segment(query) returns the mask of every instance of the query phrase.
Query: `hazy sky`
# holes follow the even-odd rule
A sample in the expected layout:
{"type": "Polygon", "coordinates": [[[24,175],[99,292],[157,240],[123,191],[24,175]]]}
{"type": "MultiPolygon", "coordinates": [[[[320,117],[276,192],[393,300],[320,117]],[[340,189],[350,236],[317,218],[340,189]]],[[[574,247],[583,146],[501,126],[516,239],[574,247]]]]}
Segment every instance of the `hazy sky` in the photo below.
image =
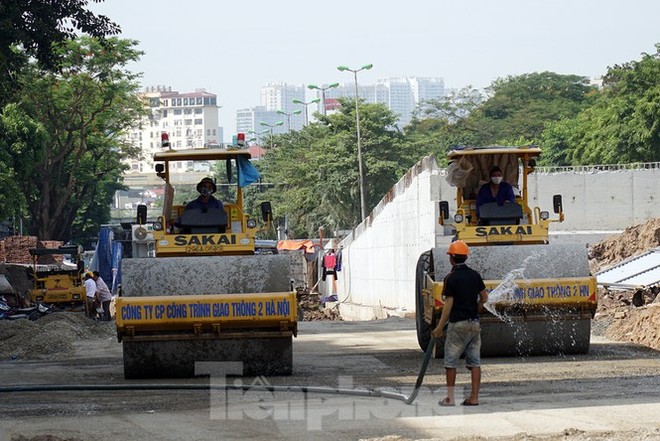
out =
{"type": "Polygon", "coordinates": [[[495,78],[532,72],[549,71],[593,77],[604,74],[608,66],[639,59],[642,52],[655,53],[654,44],[660,42],[660,0],[414,0],[400,1],[336,0],[322,3],[311,0],[108,0],[98,5],[90,3],[92,10],[107,15],[122,27],[122,37],[138,40],[145,54],[133,70],[143,72],[143,85],[167,85],[182,93],[202,87],[218,95],[220,123],[228,140],[235,131],[235,110],[260,105],[260,87],[269,82],[283,81],[292,84],[317,84],[353,81],[352,74],[335,70],[339,64],[355,68],[373,62],[373,70],[359,73],[360,84],[373,84],[377,78],[403,76],[423,76],[444,77],[446,88],[487,87],[495,78]]]}

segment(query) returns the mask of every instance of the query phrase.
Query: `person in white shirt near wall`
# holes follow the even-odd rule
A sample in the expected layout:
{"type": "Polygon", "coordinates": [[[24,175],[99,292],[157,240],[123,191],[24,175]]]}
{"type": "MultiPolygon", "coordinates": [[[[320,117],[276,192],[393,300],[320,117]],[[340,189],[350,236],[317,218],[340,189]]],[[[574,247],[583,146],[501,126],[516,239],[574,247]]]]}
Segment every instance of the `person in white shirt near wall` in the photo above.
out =
{"type": "Polygon", "coordinates": [[[86,292],[86,300],[85,304],[86,308],[86,316],[92,319],[96,317],[96,309],[94,303],[96,298],[96,294],[97,288],[96,283],[93,278],[93,272],[86,272],[84,278],[84,285],[86,292]]]}
{"type": "Polygon", "coordinates": [[[110,303],[112,299],[112,295],[107,285],[100,276],[100,272],[96,271],[94,273],[94,281],[96,282],[97,292],[97,297],[100,301],[103,309],[103,321],[111,321],[110,310],[110,303]]]}

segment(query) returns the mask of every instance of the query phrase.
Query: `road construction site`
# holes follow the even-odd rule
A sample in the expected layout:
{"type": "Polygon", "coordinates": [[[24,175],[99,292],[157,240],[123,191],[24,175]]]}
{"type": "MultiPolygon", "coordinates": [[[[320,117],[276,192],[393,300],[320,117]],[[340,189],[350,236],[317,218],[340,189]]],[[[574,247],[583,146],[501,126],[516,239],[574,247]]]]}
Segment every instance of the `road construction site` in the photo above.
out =
{"type": "MultiPolygon", "coordinates": [[[[164,213],[147,230],[147,206],[138,207],[136,223],[130,225],[132,252],[122,258],[122,292],[116,299],[116,323],[95,321],[78,312],[47,312],[32,323],[10,309],[0,324],[0,396],[0,439],[24,440],[105,439],[330,439],[398,440],[427,439],[608,439],[643,440],[660,438],[660,350],[658,278],[642,283],[621,282],[621,276],[597,289],[597,272],[606,261],[624,259],[657,246],[660,228],[655,219],[591,248],[573,233],[549,245],[549,224],[565,219],[561,194],[552,196],[553,214],[529,203],[538,198],[528,188],[527,175],[533,172],[539,149],[491,147],[454,152],[455,170],[481,170],[457,186],[455,199],[436,194],[440,172],[431,158],[414,170],[421,185],[412,185],[413,177],[407,175],[359,227],[339,244],[340,258],[331,250],[323,252],[323,274],[333,274],[332,283],[320,283],[318,292],[296,289],[296,279],[287,277],[288,257],[258,243],[259,221],[242,212],[242,190],[237,187],[236,203],[225,203],[226,209],[190,209],[173,203],[168,161],[219,157],[249,176],[248,152],[163,152],[155,171],[166,181],[164,213]],[[442,344],[429,337],[443,309],[443,276],[448,273],[446,250],[452,237],[479,272],[494,299],[482,321],[484,369],[480,406],[441,407],[438,402],[445,396],[442,344]],[[510,164],[509,182],[521,182],[521,195],[511,205],[483,204],[479,215],[472,197],[489,169],[480,163],[502,154],[510,164]],[[397,313],[386,319],[349,322],[343,306],[397,313]],[[391,221],[390,211],[414,217],[414,221],[391,221]],[[333,296],[332,314],[319,306],[333,296]],[[487,228],[475,221],[479,216],[491,226],[487,228]]],[[[35,302],[61,285],[47,286],[61,275],[48,273],[32,293],[35,302]]],[[[456,403],[462,403],[469,381],[467,369],[459,372],[456,403]]],[[[273,218],[270,202],[261,203],[261,219],[267,228],[273,218]]],[[[214,181],[198,183],[200,195],[215,191],[214,181]]],[[[643,273],[657,271],[646,264],[643,273]]]]}
{"type": "MultiPolygon", "coordinates": [[[[355,440],[480,439],[526,440],[595,439],[647,440],[660,438],[660,358],[657,351],[636,344],[616,342],[599,335],[602,326],[595,322],[590,352],[584,355],[493,358],[484,359],[481,406],[475,407],[440,407],[437,402],[444,397],[444,370],[440,360],[432,360],[417,399],[411,406],[389,399],[360,396],[359,392],[382,388],[408,395],[413,387],[424,355],[416,346],[415,319],[394,317],[368,322],[315,321],[300,323],[300,334],[294,343],[294,374],[287,377],[224,377],[220,374],[192,379],[135,381],[123,379],[122,354],[112,323],[90,322],[75,313],[57,313],[41,320],[66,321],[82,330],[65,351],[27,352],[13,360],[3,354],[0,385],[59,385],[83,390],[1,392],[0,439],[133,440],[217,439],[294,440],[325,439],[355,440]],[[347,394],[324,394],[305,391],[306,385],[343,389],[347,394]],[[180,386],[181,390],[139,390],[143,384],[180,386]],[[285,392],[263,390],[268,386],[296,386],[285,392]],[[94,390],[93,385],[107,385],[120,390],[94,390]],[[229,390],[207,388],[226,384],[237,388],[229,390]],[[192,385],[200,386],[200,390],[185,390],[192,385]]],[[[469,387],[469,371],[459,369],[457,402],[469,387]]]]}

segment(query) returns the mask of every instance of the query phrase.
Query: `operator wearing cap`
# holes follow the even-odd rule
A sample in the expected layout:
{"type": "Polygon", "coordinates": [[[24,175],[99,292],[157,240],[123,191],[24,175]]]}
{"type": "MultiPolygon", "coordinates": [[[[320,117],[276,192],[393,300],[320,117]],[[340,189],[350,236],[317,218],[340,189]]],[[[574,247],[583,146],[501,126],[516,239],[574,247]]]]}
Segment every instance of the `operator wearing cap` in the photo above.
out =
{"type": "Polygon", "coordinates": [[[444,305],[439,323],[432,332],[433,337],[438,339],[442,336],[444,326],[448,322],[444,351],[444,364],[446,371],[447,397],[438,403],[442,406],[455,406],[454,393],[457,367],[461,356],[464,352],[467,367],[471,372],[471,392],[469,397],[461,403],[466,406],[475,406],[479,404],[479,390],[481,378],[480,358],[481,340],[481,330],[479,320],[479,311],[488,300],[488,293],[482,278],[478,272],[470,268],[465,264],[469,253],[468,245],[463,240],[456,240],[450,245],[447,253],[453,270],[445,277],[442,294],[444,305]]]}
{"type": "Polygon", "coordinates": [[[215,208],[224,209],[222,202],[211,195],[216,192],[217,188],[213,180],[208,177],[204,177],[197,185],[197,191],[201,194],[198,198],[190,202],[186,206],[186,210],[191,209],[204,209],[215,208]]]}

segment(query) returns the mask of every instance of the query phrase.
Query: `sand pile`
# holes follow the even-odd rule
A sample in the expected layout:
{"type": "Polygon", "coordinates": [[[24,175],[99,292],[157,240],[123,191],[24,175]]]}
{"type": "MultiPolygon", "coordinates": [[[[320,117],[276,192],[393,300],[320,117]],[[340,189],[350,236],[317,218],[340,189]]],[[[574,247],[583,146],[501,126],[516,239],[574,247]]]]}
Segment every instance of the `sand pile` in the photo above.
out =
{"type": "Polygon", "coordinates": [[[660,246],[660,218],[650,219],[646,223],[626,228],[621,234],[616,234],[593,246],[590,251],[590,266],[592,271],[596,272],[607,267],[633,256],[638,255],[653,248],[660,246]]]}
{"type": "Polygon", "coordinates": [[[82,312],[55,312],[34,321],[25,319],[9,320],[0,320],[0,360],[15,359],[49,359],[66,357],[72,355],[74,351],[74,342],[87,339],[98,338],[110,338],[116,336],[116,330],[114,322],[96,322],[86,318],[82,312]]]}

